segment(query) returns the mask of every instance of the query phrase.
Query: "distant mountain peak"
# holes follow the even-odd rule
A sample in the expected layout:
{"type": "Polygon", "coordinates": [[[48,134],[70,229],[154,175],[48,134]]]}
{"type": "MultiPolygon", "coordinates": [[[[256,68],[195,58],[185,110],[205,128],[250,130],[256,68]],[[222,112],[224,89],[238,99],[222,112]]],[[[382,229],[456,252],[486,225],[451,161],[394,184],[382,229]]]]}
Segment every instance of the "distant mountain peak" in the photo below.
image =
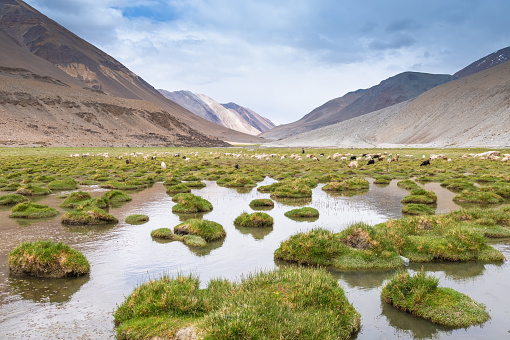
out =
{"type": "Polygon", "coordinates": [[[495,66],[506,61],[510,60],[510,46],[505,48],[504,48],[494,52],[472,63],[461,70],[455,73],[454,76],[459,78],[467,76],[484,70],[495,66]]]}
{"type": "Polygon", "coordinates": [[[270,120],[257,114],[257,113],[236,103],[220,104],[213,99],[203,94],[197,94],[186,90],[174,91],[172,92],[160,89],[159,91],[167,98],[182,106],[197,115],[212,122],[235,130],[253,135],[257,135],[260,133],[268,130],[275,126],[270,120]]]}

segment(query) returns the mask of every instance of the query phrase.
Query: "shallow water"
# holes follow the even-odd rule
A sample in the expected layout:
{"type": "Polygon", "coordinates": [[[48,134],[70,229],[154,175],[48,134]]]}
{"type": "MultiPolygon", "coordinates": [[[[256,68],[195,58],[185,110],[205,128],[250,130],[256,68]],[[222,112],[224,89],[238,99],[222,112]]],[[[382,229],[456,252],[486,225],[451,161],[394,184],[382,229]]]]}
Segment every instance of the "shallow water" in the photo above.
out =
{"type": "MultiPolygon", "coordinates": [[[[297,232],[319,227],[338,232],[354,222],[364,222],[372,225],[401,216],[401,200],[408,192],[397,187],[395,181],[384,187],[373,185],[372,179],[368,193],[351,197],[330,195],[318,188],[314,189],[312,200],[275,202],[275,208],[266,212],[274,218],[274,228],[254,229],[234,227],[233,220],[244,211],[253,212],[248,204],[253,199],[270,197],[253,189],[245,193],[217,186],[215,182],[204,181],[208,187],[191,191],[211,201],[215,210],[202,216],[223,225],[227,233],[226,240],[214,243],[206,248],[190,248],[179,242],[155,242],[150,235],[151,230],[163,227],[171,228],[190,217],[171,213],[173,204],[161,182],[141,192],[131,193],[133,201],[109,210],[122,222],[114,226],[88,227],[66,227],[61,225],[59,216],[53,219],[35,222],[19,221],[8,218],[9,209],[0,208],[0,339],[114,339],[113,311],[136,286],[151,277],[157,277],[162,274],[193,273],[199,275],[203,287],[211,278],[220,277],[237,280],[245,274],[261,269],[272,269],[282,265],[273,261],[273,252],[281,242],[297,232]],[[64,242],[81,251],[91,263],[91,275],[82,278],[58,280],[11,277],[6,264],[9,251],[21,242],[41,238],[64,242]],[[284,212],[305,205],[318,209],[321,216],[315,221],[294,221],[284,216],[284,212]],[[129,225],[124,222],[125,217],[132,214],[147,214],[151,221],[141,225],[129,225]]],[[[346,292],[348,298],[362,315],[362,329],[355,338],[360,339],[427,338],[509,338],[510,298],[507,293],[510,288],[510,268],[508,264],[486,264],[477,262],[458,264],[429,264],[423,267],[440,278],[440,285],[454,288],[487,305],[492,319],[481,326],[454,330],[436,325],[404,313],[382,303],[379,296],[383,284],[393,275],[393,271],[375,272],[332,272],[346,292]]],[[[424,187],[438,194],[437,213],[459,208],[450,200],[455,194],[431,182],[424,187]]],[[[510,242],[500,239],[494,244],[506,257],[510,257],[510,242]]],[[[53,195],[38,199],[39,203],[57,207],[62,200],[53,195]]],[[[80,188],[96,196],[101,195],[105,190],[93,186],[80,188]]],[[[420,270],[421,266],[411,265],[408,270],[420,270]]],[[[275,181],[268,179],[258,185],[266,185],[275,181]]]]}

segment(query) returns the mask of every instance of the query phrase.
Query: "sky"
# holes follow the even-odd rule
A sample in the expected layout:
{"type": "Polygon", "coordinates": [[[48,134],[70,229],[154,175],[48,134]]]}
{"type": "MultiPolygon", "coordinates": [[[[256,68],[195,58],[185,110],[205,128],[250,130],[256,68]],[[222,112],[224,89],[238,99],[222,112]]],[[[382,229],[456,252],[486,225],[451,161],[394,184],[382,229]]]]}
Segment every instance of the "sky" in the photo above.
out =
{"type": "Polygon", "coordinates": [[[453,74],[476,60],[510,45],[510,0],[249,0],[24,0],[30,5],[71,31],[112,56],[156,88],[170,91],[185,90],[206,95],[221,103],[233,102],[249,108],[279,124],[294,122],[325,102],[361,88],[369,88],[394,75],[407,71],[443,74],[453,74]]]}

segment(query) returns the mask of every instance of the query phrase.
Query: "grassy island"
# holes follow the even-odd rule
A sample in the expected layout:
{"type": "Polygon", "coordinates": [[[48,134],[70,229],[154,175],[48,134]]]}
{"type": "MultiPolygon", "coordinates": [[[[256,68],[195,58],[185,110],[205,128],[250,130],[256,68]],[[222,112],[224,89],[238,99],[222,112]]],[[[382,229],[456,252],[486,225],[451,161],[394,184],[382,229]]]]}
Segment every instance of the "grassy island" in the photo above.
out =
{"type": "Polygon", "coordinates": [[[190,193],[180,193],[174,196],[171,200],[178,203],[171,208],[174,213],[188,213],[207,212],[212,210],[213,208],[212,204],[208,201],[199,196],[194,195],[190,193]]]}
{"type": "Polygon", "coordinates": [[[269,215],[265,213],[261,212],[255,212],[251,214],[244,212],[234,220],[234,225],[241,227],[252,227],[256,228],[265,227],[269,227],[273,226],[273,218],[269,215]]]}
{"type": "Polygon", "coordinates": [[[399,309],[430,321],[436,323],[452,327],[468,327],[486,322],[490,317],[486,310],[484,305],[473,300],[466,295],[449,288],[438,287],[439,279],[427,275],[422,271],[412,276],[405,272],[396,275],[387,285],[383,287],[381,295],[383,301],[394,306],[399,309]]]}
{"type": "Polygon", "coordinates": [[[177,334],[186,334],[206,340],[220,339],[347,339],[360,328],[360,315],[347,300],[342,289],[332,277],[322,269],[287,268],[268,272],[261,272],[249,275],[239,283],[232,283],[226,280],[214,279],[210,281],[205,289],[199,289],[199,279],[193,276],[163,277],[157,280],[152,280],[137,287],[115,311],[114,316],[118,339],[174,338],[177,334]]]}
{"type": "Polygon", "coordinates": [[[50,241],[39,240],[35,242],[26,242],[19,245],[9,253],[8,265],[11,273],[19,275],[26,275],[38,277],[47,277],[56,278],[86,275],[90,270],[90,265],[84,255],[67,245],[60,243],[54,243],[50,241]]]}
{"type": "Polygon", "coordinates": [[[56,209],[48,206],[27,201],[28,202],[23,202],[16,205],[11,209],[11,213],[8,217],[14,218],[35,219],[56,217],[60,212],[56,209]]]}

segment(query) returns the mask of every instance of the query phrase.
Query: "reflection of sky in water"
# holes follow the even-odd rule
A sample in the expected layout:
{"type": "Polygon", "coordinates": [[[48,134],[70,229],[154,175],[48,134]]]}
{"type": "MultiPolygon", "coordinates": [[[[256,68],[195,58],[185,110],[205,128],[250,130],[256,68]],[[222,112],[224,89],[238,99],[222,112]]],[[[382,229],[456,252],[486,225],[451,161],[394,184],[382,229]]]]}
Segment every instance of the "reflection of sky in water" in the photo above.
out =
{"type": "MultiPolygon", "coordinates": [[[[171,229],[188,217],[173,214],[171,209],[174,204],[160,183],[138,193],[132,193],[133,201],[109,210],[120,221],[119,225],[95,227],[65,227],[60,225],[60,216],[51,220],[20,226],[7,217],[9,210],[0,210],[0,233],[0,338],[56,338],[55,334],[64,338],[113,338],[112,312],[136,286],[150,278],[164,274],[193,273],[198,274],[204,287],[211,278],[221,277],[237,280],[245,274],[256,270],[277,268],[273,258],[273,251],[292,234],[320,227],[337,232],[356,222],[363,222],[372,225],[401,216],[401,200],[408,192],[396,186],[397,180],[385,187],[374,186],[371,179],[370,192],[350,197],[331,195],[321,190],[322,184],[313,190],[313,199],[305,205],[319,210],[320,218],[312,222],[290,220],[283,214],[301,204],[275,201],[275,208],[265,212],[274,218],[274,227],[255,230],[233,226],[234,219],[244,211],[251,213],[250,200],[269,197],[269,193],[260,193],[254,188],[246,193],[217,186],[215,182],[204,181],[208,187],[191,191],[210,201],[215,209],[202,217],[222,224],[228,234],[224,240],[204,249],[190,248],[180,242],[155,242],[150,235],[151,230],[164,227],[171,229]],[[36,280],[8,279],[7,256],[9,251],[20,242],[37,238],[48,238],[68,243],[85,254],[92,266],[90,277],[62,290],[64,296],[55,296],[59,283],[45,284],[36,280]],[[130,214],[147,214],[151,221],[140,225],[129,225],[123,221],[130,214]]],[[[361,313],[363,328],[357,339],[432,337],[439,338],[460,335],[474,335],[491,334],[493,338],[507,337],[506,320],[510,301],[496,292],[508,291],[510,271],[507,265],[469,263],[428,265],[424,268],[441,278],[441,285],[453,287],[488,305],[493,320],[482,328],[471,327],[468,331],[447,331],[416,318],[382,305],[379,296],[382,284],[392,276],[394,272],[334,273],[350,299],[361,313]]],[[[449,191],[438,186],[429,188],[427,183],[426,188],[440,191],[437,212],[456,208],[448,199],[449,191]]],[[[51,195],[41,199],[40,203],[56,207],[63,200],[51,195]]],[[[94,187],[83,187],[94,196],[100,196],[106,190],[94,187]]],[[[497,244],[509,256],[508,245],[497,244]]],[[[268,178],[258,185],[270,184],[275,181],[268,178]]],[[[412,265],[409,270],[419,270],[422,266],[412,265]]]]}

